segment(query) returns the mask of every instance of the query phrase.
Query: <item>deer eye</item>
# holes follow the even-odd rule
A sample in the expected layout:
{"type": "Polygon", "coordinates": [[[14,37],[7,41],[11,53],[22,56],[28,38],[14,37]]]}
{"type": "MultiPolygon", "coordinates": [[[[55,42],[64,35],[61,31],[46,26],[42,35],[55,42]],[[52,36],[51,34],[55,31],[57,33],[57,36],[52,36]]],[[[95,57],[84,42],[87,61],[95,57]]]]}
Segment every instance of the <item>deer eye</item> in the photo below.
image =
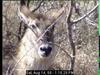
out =
{"type": "Polygon", "coordinates": [[[31,26],[33,29],[37,27],[35,25],[31,25],[31,26]]]}
{"type": "Polygon", "coordinates": [[[36,23],[36,26],[39,27],[39,23],[36,23]]]}

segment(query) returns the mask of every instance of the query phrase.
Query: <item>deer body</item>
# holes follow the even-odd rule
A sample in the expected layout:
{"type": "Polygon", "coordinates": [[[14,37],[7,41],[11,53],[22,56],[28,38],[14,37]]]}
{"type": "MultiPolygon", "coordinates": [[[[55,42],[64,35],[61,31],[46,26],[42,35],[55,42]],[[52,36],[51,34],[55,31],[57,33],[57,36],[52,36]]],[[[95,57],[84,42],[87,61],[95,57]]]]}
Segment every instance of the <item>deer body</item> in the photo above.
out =
{"type": "MultiPolygon", "coordinates": [[[[54,26],[52,26],[38,42],[37,41],[39,38],[50,25],[53,21],[54,19],[52,19],[52,20],[40,14],[35,14],[35,15],[31,13],[31,12],[27,7],[25,4],[24,0],[21,0],[21,7],[19,13],[20,19],[31,28],[27,28],[25,33],[20,43],[19,42],[19,46],[17,50],[17,54],[16,58],[18,61],[16,64],[15,62],[16,66],[15,65],[16,69],[14,72],[14,75],[26,75],[26,70],[48,70],[51,66],[55,57],[56,53],[57,53],[56,50],[55,50],[53,45],[54,41],[54,36],[53,34],[54,30],[54,26]]],[[[61,13],[62,13],[60,9],[60,12],[58,12],[55,18],[61,13]]],[[[54,16],[52,17],[54,18],[54,16]]]]}

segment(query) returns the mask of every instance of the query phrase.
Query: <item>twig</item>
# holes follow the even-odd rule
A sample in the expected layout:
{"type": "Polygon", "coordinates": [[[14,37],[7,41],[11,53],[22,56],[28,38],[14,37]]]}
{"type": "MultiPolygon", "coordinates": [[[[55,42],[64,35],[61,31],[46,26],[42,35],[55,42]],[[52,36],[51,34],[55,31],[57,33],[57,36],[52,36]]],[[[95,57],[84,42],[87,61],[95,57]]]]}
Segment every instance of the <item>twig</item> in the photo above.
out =
{"type": "Polygon", "coordinates": [[[8,73],[12,64],[9,62],[10,64],[7,69],[6,74],[6,75],[10,75],[8,73]]]}
{"type": "MultiPolygon", "coordinates": [[[[75,1],[74,6],[76,12],[74,13],[76,13],[80,16],[82,16],[83,13],[81,12],[80,8],[79,3],[76,3],[75,1]],[[76,4],[77,4],[77,5],[76,6],[76,4]]],[[[97,27],[97,24],[95,23],[87,17],[85,18],[85,22],[86,22],[90,25],[97,27]]]]}
{"type": "Polygon", "coordinates": [[[10,53],[10,54],[15,62],[17,62],[16,58],[15,58],[11,52],[10,53]]]}
{"type": "Polygon", "coordinates": [[[18,31],[18,36],[19,34],[18,41],[22,40],[21,39],[21,33],[22,27],[21,29],[22,25],[22,21],[21,20],[20,25],[18,31]]]}
{"type": "Polygon", "coordinates": [[[86,16],[86,20],[85,20],[88,24],[93,26],[97,28],[97,24],[92,21],[88,18],[86,16]]]}
{"type": "MultiPolygon", "coordinates": [[[[29,49],[31,50],[27,50],[27,52],[20,58],[19,59],[14,66],[10,74],[8,75],[12,75],[13,73],[13,72],[20,61],[32,50],[33,46],[29,49]]],[[[34,44],[35,47],[35,43],[31,43],[34,44]]],[[[25,44],[23,43],[22,43],[23,45],[25,44]]]]}
{"type": "Polygon", "coordinates": [[[7,16],[2,14],[2,15],[7,21],[11,23],[11,25],[15,23],[10,22],[12,21],[8,19],[7,16]]]}
{"type": "MultiPolygon", "coordinates": [[[[6,72],[6,75],[8,75],[8,73],[12,64],[10,64],[6,72]]],[[[14,61],[17,62],[16,58],[10,53],[14,61]]]]}
{"type": "Polygon", "coordinates": [[[38,6],[33,10],[31,11],[34,12],[40,7],[43,2],[43,0],[41,0],[38,6]]]}
{"type": "Polygon", "coordinates": [[[29,6],[30,0],[27,0],[27,6],[29,9],[29,6]]]}
{"type": "Polygon", "coordinates": [[[73,20],[73,23],[76,23],[80,21],[89,15],[93,12],[95,11],[99,4],[97,4],[93,9],[81,17],[75,20],[73,20]]]}
{"type": "MultiPolygon", "coordinates": [[[[14,24],[15,23],[11,22],[11,20],[9,20],[5,15],[1,15],[10,23],[12,23],[10,25],[14,24]]],[[[20,38],[20,36],[12,32],[9,33],[11,33],[17,37],[20,38]]]]}
{"type": "Polygon", "coordinates": [[[58,47],[63,51],[65,52],[68,57],[70,57],[71,60],[72,58],[68,52],[66,51],[60,46],[55,43],[53,44],[58,47]]]}

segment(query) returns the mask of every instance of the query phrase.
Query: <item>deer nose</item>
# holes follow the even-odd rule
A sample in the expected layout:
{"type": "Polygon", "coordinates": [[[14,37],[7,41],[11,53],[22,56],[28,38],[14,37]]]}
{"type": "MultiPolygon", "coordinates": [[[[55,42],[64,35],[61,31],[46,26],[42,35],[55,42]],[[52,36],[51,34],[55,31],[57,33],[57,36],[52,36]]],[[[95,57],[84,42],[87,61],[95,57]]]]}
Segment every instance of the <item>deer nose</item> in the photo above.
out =
{"type": "Polygon", "coordinates": [[[39,48],[41,49],[40,50],[44,52],[43,56],[47,56],[51,53],[52,47],[48,46],[48,47],[43,46],[39,48]]]}

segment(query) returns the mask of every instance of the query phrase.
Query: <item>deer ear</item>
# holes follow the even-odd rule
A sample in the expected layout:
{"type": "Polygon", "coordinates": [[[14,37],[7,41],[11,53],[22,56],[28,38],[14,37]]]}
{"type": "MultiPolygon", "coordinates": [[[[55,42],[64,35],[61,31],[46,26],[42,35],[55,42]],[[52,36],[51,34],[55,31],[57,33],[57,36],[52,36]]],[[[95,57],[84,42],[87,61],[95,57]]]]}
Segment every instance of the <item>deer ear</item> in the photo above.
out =
{"type": "Polygon", "coordinates": [[[30,23],[29,22],[29,18],[30,10],[24,5],[19,8],[21,9],[18,9],[18,15],[21,21],[22,21],[26,24],[30,23]]]}

